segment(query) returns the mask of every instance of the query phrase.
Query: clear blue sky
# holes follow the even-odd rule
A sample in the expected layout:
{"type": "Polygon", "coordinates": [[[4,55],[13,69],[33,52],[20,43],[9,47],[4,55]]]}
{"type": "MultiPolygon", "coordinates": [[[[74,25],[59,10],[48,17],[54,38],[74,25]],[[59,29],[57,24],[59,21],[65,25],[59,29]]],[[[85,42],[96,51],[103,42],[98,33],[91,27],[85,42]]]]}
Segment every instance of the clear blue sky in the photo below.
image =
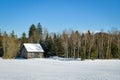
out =
{"type": "Polygon", "coordinates": [[[13,29],[18,36],[19,36],[23,33],[21,32],[26,32],[28,35],[29,28],[31,24],[33,24],[37,25],[39,21],[42,25],[42,26],[47,28],[49,32],[55,32],[59,33],[66,29],[70,29],[77,30],[83,32],[88,30],[97,31],[101,30],[102,29],[105,31],[111,30],[111,27],[116,27],[119,31],[120,29],[120,0],[0,0],[0,27],[2,31],[7,31],[9,34],[13,29]]]}

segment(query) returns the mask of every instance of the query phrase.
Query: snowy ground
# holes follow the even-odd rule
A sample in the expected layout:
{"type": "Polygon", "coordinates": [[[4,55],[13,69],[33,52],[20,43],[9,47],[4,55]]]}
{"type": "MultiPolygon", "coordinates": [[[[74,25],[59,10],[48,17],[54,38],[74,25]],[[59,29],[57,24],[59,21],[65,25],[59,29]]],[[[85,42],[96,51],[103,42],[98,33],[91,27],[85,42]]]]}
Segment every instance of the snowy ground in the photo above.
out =
{"type": "Polygon", "coordinates": [[[70,60],[72,61],[64,61],[52,59],[39,59],[17,60],[6,60],[0,59],[0,80],[120,80],[120,60],[97,60],[91,61],[93,60],[80,61],[76,61],[70,60]]]}

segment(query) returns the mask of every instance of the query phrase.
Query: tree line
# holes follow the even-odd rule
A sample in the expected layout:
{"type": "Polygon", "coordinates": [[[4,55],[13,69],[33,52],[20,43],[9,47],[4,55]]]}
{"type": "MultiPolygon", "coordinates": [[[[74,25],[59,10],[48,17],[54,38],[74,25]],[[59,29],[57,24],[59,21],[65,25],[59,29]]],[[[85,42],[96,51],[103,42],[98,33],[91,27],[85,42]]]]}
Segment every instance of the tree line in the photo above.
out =
{"type": "Polygon", "coordinates": [[[71,30],[64,30],[61,34],[53,33],[49,33],[47,29],[45,28],[43,29],[41,24],[39,23],[38,22],[37,26],[33,24],[31,25],[29,29],[29,32],[28,37],[25,32],[22,33],[22,37],[18,38],[17,35],[16,36],[13,30],[10,34],[7,34],[7,32],[3,32],[3,34],[0,30],[0,56],[2,56],[4,58],[15,58],[19,56],[17,53],[19,53],[20,48],[23,43],[37,43],[41,44],[45,52],[44,55],[46,57],[54,56],[58,56],[66,58],[81,58],[82,60],[87,59],[111,59],[115,58],[120,59],[120,31],[114,28],[110,31],[106,33],[107,32],[100,31],[102,32],[94,33],[89,31],[85,33],[80,33],[80,32],[76,30],[77,31],[71,30]]]}

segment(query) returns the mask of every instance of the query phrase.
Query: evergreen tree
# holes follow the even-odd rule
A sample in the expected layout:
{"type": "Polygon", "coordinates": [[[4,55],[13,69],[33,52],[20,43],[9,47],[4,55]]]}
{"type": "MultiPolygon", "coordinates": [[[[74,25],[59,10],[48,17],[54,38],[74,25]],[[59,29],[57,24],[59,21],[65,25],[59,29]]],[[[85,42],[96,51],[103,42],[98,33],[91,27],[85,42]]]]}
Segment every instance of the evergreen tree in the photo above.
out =
{"type": "Polygon", "coordinates": [[[28,42],[31,43],[36,43],[37,42],[36,39],[36,28],[34,24],[32,24],[29,30],[29,38],[28,42]]]}
{"type": "Polygon", "coordinates": [[[62,41],[61,36],[56,34],[55,32],[54,35],[53,40],[53,44],[54,52],[55,52],[57,56],[63,56],[64,54],[62,43],[62,41]]]}
{"type": "Polygon", "coordinates": [[[4,56],[3,55],[3,48],[2,41],[3,37],[1,32],[1,28],[0,31],[0,57],[4,56]]]}
{"type": "Polygon", "coordinates": [[[57,55],[55,53],[53,40],[51,36],[47,35],[46,38],[45,42],[46,46],[46,54],[48,57],[51,56],[57,55]]]}
{"type": "Polygon", "coordinates": [[[82,46],[81,52],[82,50],[81,54],[81,58],[82,60],[86,59],[87,55],[86,57],[87,47],[87,38],[86,34],[82,34],[82,41],[81,44],[82,42],[81,46],[82,46]]]}
{"type": "Polygon", "coordinates": [[[26,33],[24,31],[22,34],[21,41],[22,45],[23,43],[27,43],[28,41],[27,36],[26,38],[26,33]]]}
{"type": "Polygon", "coordinates": [[[22,43],[28,43],[26,42],[35,43],[40,43],[42,46],[45,52],[45,56],[47,57],[52,56],[56,56],[54,55],[70,58],[79,58],[79,56],[82,60],[87,59],[104,59],[119,58],[120,60],[120,31],[119,31],[116,29],[114,29],[108,33],[106,33],[102,31],[98,33],[94,34],[89,31],[86,33],[82,33],[82,36],[79,31],[71,31],[69,32],[65,31],[64,30],[62,34],[60,34],[52,33],[54,34],[48,33],[47,29],[44,29],[42,33],[42,27],[40,23],[38,23],[37,27],[33,24],[30,26],[28,38],[27,38],[25,33],[23,33],[21,38],[18,41],[17,34],[16,36],[13,30],[10,34],[5,33],[7,32],[1,33],[1,29],[0,32],[0,50],[3,49],[4,55],[3,53],[3,58],[16,58],[17,53],[19,49],[19,45],[22,43]]]}
{"type": "Polygon", "coordinates": [[[81,50],[80,52],[81,48],[80,50],[81,46],[81,36],[79,32],[79,31],[74,32],[76,33],[77,39],[76,37],[77,40],[76,47],[77,45],[76,49],[77,47],[77,52],[75,53],[77,53],[76,57],[79,58],[80,58],[81,54],[80,55],[81,50]]]}
{"type": "Polygon", "coordinates": [[[40,23],[39,22],[36,30],[36,33],[37,43],[40,43],[42,40],[42,27],[40,23]]]}

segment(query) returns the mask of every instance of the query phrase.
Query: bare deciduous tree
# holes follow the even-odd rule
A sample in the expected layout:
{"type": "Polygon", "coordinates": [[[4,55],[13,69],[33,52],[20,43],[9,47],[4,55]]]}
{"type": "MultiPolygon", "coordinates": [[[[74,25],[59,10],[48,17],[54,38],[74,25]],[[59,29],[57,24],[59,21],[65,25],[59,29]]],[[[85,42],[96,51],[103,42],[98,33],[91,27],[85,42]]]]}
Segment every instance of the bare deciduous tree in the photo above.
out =
{"type": "Polygon", "coordinates": [[[62,35],[62,44],[64,48],[64,56],[68,58],[68,35],[65,30],[62,35]]]}

